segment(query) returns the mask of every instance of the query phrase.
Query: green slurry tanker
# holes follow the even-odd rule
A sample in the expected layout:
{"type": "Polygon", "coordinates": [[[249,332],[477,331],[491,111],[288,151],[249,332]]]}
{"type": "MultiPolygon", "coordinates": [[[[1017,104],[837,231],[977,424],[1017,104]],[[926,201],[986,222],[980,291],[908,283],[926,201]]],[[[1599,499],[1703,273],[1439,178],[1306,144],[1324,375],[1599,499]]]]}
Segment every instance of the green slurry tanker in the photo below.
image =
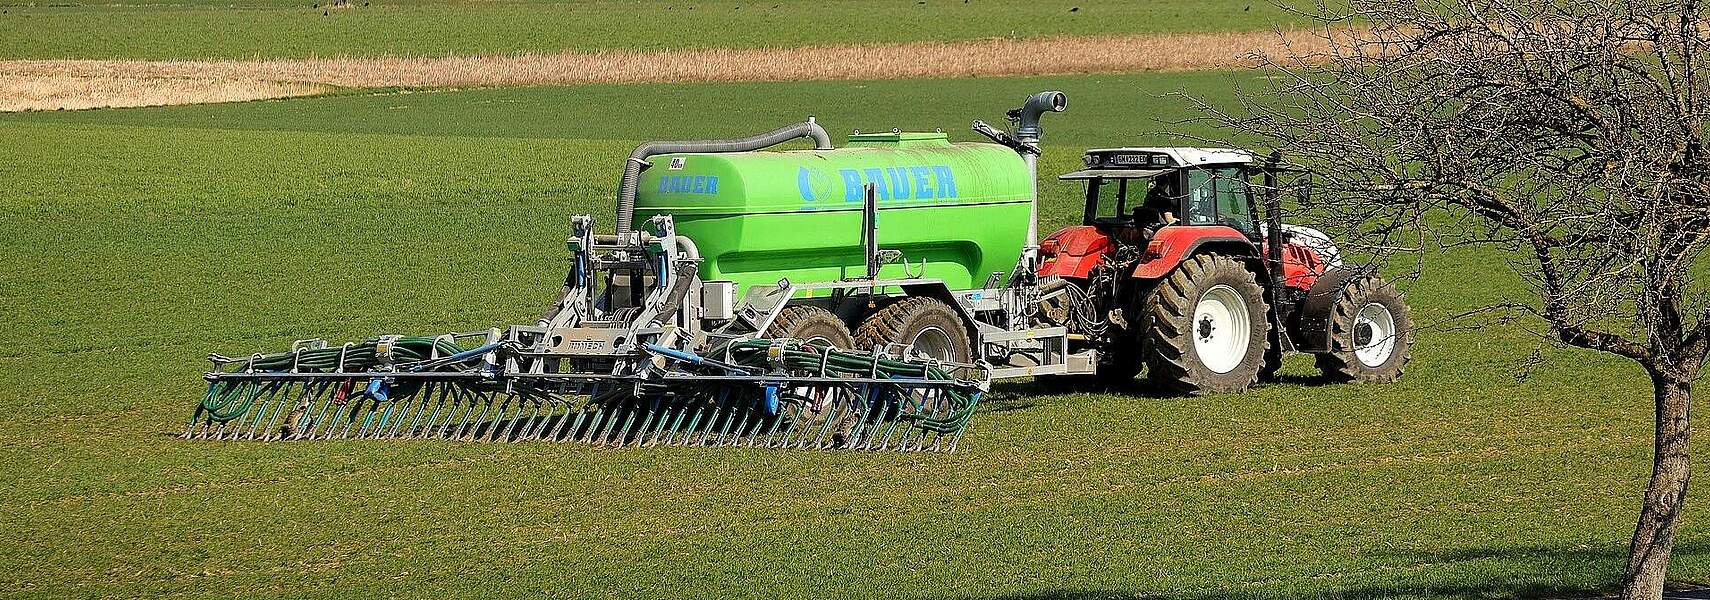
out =
{"type": "Polygon", "coordinates": [[[863,242],[862,211],[866,185],[873,186],[882,222],[884,248],[897,251],[913,264],[883,264],[878,275],[885,278],[918,277],[938,279],[954,290],[973,289],[993,272],[1008,274],[1024,246],[1033,190],[1025,162],[1013,150],[989,143],[950,143],[943,133],[854,134],[846,147],[836,149],[716,154],[671,154],[650,159],[662,168],[649,168],[641,178],[635,210],[637,219],[671,216],[678,235],[696,240],[702,260],[699,273],[704,281],[735,281],[740,294],[755,285],[772,285],[782,278],[803,282],[837,281],[867,276],[863,242]]]}
{"type": "Polygon", "coordinates": [[[1329,378],[1380,383],[1398,378],[1410,352],[1412,328],[1401,294],[1365,268],[1344,263],[1334,244],[1316,231],[1280,222],[1280,196],[1310,187],[1283,183],[1300,175],[1242,151],[1190,148],[1118,148],[1088,151],[1085,168],[1062,177],[1086,182],[1084,222],[1038,240],[1035,167],[1043,115],[1066,108],[1064,94],[1043,91],[1009,113],[1009,132],[975,120],[973,129],[991,142],[952,143],[944,133],[857,133],[840,149],[814,120],[742,139],[648,142],[623,164],[614,232],[600,233],[592,216],[571,217],[566,282],[537,323],[426,337],[388,335],[339,345],[300,339],[286,352],[210,356],[213,366],[184,436],[193,439],[435,438],[484,441],[565,440],[612,446],[692,445],[952,451],[992,380],[1028,377],[1062,389],[1130,381],[1141,373],[1158,386],[1185,393],[1237,392],[1272,373],[1286,352],[1312,352],[1329,378]],[[778,151],[772,147],[804,137],[813,149],[778,151]]]}

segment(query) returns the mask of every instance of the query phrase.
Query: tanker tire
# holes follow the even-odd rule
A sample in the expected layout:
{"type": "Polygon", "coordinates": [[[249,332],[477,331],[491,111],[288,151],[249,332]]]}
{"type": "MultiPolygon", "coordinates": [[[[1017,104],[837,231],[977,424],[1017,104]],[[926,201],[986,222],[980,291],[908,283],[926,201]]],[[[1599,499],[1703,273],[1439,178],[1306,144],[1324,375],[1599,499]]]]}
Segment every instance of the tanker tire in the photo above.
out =
{"type": "Polygon", "coordinates": [[[933,357],[950,362],[971,363],[972,343],[960,316],[956,312],[939,300],[927,297],[908,297],[884,307],[870,315],[859,325],[854,334],[855,348],[863,351],[893,343],[910,344],[933,329],[943,334],[942,352],[933,357]]]}
{"type": "MultiPolygon", "coordinates": [[[[849,350],[856,348],[853,338],[846,324],[830,311],[816,306],[804,305],[795,305],[786,307],[766,330],[766,338],[794,338],[810,344],[828,344],[839,349],[849,350]]],[[[841,411],[841,417],[834,403],[816,405],[804,405],[794,418],[800,419],[798,426],[810,430],[829,427],[834,445],[840,447],[847,441],[857,421],[850,411],[841,411]]],[[[806,388],[796,388],[797,393],[803,393],[806,388]]]]}
{"type": "Polygon", "coordinates": [[[808,342],[822,342],[840,349],[852,349],[856,348],[853,338],[846,324],[834,314],[823,308],[805,305],[787,306],[766,330],[765,338],[792,338],[808,342]]]}
{"type": "Polygon", "coordinates": [[[1253,273],[1236,260],[1217,254],[1202,254],[1185,261],[1154,287],[1147,297],[1140,330],[1147,336],[1145,359],[1149,382],[1163,390],[1192,395],[1242,392],[1256,382],[1269,346],[1269,310],[1264,300],[1264,293],[1253,273]],[[1247,316],[1248,338],[1239,361],[1221,374],[1205,364],[1196,345],[1196,313],[1207,291],[1224,288],[1238,296],[1247,316]]]}
{"type": "Polygon", "coordinates": [[[1410,358],[1413,330],[1408,307],[1399,291],[1392,285],[1377,277],[1369,276],[1357,279],[1345,287],[1331,308],[1329,318],[1330,352],[1315,354],[1316,364],[1327,379],[1342,382],[1371,383],[1390,383],[1401,377],[1410,358]],[[1389,331],[1382,334],[1385,317],[1389,331]],[[1392,340],[1392,344],[1386,347],[1385,340],[1392,340]]]}

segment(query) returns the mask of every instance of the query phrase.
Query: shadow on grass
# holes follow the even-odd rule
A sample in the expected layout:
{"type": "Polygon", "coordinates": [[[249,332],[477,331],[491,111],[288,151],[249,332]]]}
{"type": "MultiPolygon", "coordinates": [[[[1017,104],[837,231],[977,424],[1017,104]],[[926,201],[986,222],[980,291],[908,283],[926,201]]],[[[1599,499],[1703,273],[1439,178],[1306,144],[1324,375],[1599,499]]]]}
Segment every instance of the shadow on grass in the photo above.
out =
{"type": "MultiPolygon", "coordinates": [[[[1119,382],[1105,382],[1092,377],[1084,377],[1047,383],[1036,380],[1024,382],[1000,382],[993,385],[988,403],[994,405],[992,412],[1003,412],[1028,408],[1035,404],[1024,401],[1029,397],[1074,394],[1107,394],[1142,399],[1169,399],[1186,397],[1186,395],[1154,385],[1142,378],[1119,382]]],[[[1256,385],[1288,385],[1302,387],[1319,387],[1338,384],[1334,379],[1321,375],[1280,374],[1256,385]]]]}
{"type": "MultiPolygon", "coordinates": [[[[1232,582],[1203,590],[1165,591],[1138,589],[1047,589],[1020,593],[962,596],[967,600],[1096,600],[1137,598],[1175,600],[1209,600],[1231,598],[1262,600],[1291,600],[1301,598],[1356,600],[1445,597],[1450,598],[1583,599],[1613,597],[1618,590],[1618,575],[1625,557],[1625,549],[1551,548],[1536,546],[1467,548],[1437,553],[1377,552],[1372,555],[1387,558],[1392,567],[1342,574],[1334,578],[1301,575],[1256,583],[1232,582]]],[[[1673,581],[1667,598],[1710,598],[1705,591],[1706,582],[1673,581]]],[[[1675,547],[1675,557],[1710,554],[1710,544],[1689,541],[1675,547]]]]}
{"type": "Polygon", "coordinates": [[[1285,374],[1280,374],[1265,383],[1291,385],[1306,387],[1318,387],[1338,384],[1339,382],[1326,376],[1321,374],[1307,375],[1285,374]]]}

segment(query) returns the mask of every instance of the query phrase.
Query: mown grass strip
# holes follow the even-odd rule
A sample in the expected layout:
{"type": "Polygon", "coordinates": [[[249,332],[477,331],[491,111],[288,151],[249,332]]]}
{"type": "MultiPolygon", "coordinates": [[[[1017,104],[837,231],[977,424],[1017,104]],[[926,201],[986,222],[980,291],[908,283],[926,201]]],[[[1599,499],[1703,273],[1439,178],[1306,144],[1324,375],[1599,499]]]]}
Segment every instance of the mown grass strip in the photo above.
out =
{"type": "Polygon", "coordinates": [[[1282,60],[1319,53],[1327,45],[1319,32],[1302,31],[1161,34],[820,46],[780,49],[714,49],[649,52],[604,52],[422,58],[332,58],[232,61],[0,60],[0,111],[191,104],[305,95],[337,88],[454,88],[616,83],[670,83],[916,79],[1224,69],[1252,64],[1259,54],[1282,60]]]}

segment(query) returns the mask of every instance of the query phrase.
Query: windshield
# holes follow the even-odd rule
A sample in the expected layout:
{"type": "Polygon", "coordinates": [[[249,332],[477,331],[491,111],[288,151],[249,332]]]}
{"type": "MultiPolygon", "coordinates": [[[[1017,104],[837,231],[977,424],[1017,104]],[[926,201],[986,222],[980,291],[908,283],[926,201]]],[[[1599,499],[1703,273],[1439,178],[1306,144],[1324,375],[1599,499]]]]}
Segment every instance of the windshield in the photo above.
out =
{"type": "MultiPolygon", "coordinates": [[[[1103,217],[1120,216],[1126,214],[1127,210],[1130,180],[1124,179],[1094,179],[1092,193],[1097,197],[1092,217],[1103,217]]],[[[1144,182],[1138,182],[1143,190],[1144,182]]]]}
{"type": "Polygon", "coordinates": [[[1161,212],[1173,211],[1175,195],[1168,183],[1168,178],[1159,179],[1149,178],[1099,178],[1091,181],[1089,191],[1092,200],[1087,218],[1129,218],[1144,207],[1152,207],[1161,212]]]}

